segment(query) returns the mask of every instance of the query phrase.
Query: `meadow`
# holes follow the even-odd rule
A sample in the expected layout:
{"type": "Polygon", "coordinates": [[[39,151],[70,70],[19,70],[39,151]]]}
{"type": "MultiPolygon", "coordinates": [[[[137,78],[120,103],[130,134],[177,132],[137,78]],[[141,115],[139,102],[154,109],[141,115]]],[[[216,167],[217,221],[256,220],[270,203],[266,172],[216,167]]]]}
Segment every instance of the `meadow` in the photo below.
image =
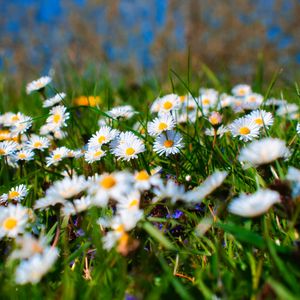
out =
{"type": "Polygon", "coordinates": [[[142,80],[138,84],[125,81],[116,83],[105,74],[86,73],[80,76],[73,72],[55,74],[28,81],[17,94],[14,88],[1,87],[0,144],[0,239],[1,254],[0,269],[1,284],[0,293],[2,299],[250,299],[300,299],[300,245],[299,241],[300,181],[299,147],[300,141],[299,108],[300,90],[297,83],[289,82],[278,86],[279,72],[269,81],[264,81],[260,72],[251,82],[234,84],[220,78],[204,65],[202,79],[189,72],[184,77],[171,70],[167,84],[162,85],[156,80],[142,80]]]}

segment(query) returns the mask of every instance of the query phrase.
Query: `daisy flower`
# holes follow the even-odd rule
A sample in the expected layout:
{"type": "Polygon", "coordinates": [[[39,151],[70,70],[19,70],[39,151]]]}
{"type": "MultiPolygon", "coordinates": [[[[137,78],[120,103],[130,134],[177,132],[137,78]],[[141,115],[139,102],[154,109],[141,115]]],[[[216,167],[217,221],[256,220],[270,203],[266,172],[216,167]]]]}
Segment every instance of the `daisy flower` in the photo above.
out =
{"type": "Polygon", "coordinates": [[[28,190],[26,186],[27,185],[22,184],[17,186],[10,189],[10,190],[7,195],[7,199],[11,200],[20,201],[24,199],[27,195],[28,194],[28,190]]]}
{"type": "Polygon", "coordinates": [[[250,110],[258,108],[262,103],[263,101],[263,96],[259,94],[255,93],[252,93],[245,96],[245,97],[242,105],[243,109],[250,110]]]}
{"type": "Polygon", "coordinates": [[[13,155],[16,161],[29,161],[33,159],[34,157],[34,152],[32,150],[28,149],[22,149],[20,150],[13,155]]]}
{"type": "Polygon", "coordinates": [[[264,110],[255,110],[245,117],[247,119],[251,122],[252,121],[260,127],[264,127],[268,128],[268,127],[272,126],[274,121],[272,113],[268,112],[267,112],[264,110]]]}
{"type": "Polygon", "coordinates": [[[201,104],[200,105],[204,111],[207,111],[208,109],[216,106],[218,101],[218,95],[214,93],[202,93],[204,94],[200,94],[199,99],[201,104]]]}
{"type": "Polygon", "coordinates": [[[66,120],[69,119],[69,115],[70,116],[69,112],[66,112],[67,108],[66,107],[62,105],[60,105],[53,107],[50,111],[50,115],[47,119],[46,121],[51,129],[51,131],[59,130],[61,127],[65,127],[66,125],[66,120]]]}
{"type": "Polygon", "coordinates": [[[208,119],[212,126],[216,126],[216,127],[220,125],[222,121],[222,116],[219,112],[213,111],[215,112],[212,112],[208,119]]]}
{"type": "MultiPolygon", "coordinates": [[[[221,126],[217,128],[216,132],[216,136],[217,135],[221,137],[227,132],[228,132],[228,128],[222,125],[221,126]]],[[[215,130],[212,128],[206,128],[204,134],[210,136],[214,136],[215,134],[215,130]]]]}
{"type": "Polygon", "coordinates": [[[27,209],[22,206],[19,203],[18,205],[8,204],[7,208],[2,206],[0,208],[0,238],[4,237],[5,236],[13,238],[15,238],[18,234],[23,233],[28,220],[28,216],[27,209]]]}
{"type": "Polygon", "coordinates": [[[175,126],[176,124],[171,114],[164,114],[154,119],[152,122],[148,123],[147,129],[149,133],[151,136],[155,136],[159,135],[163,132],[165,131],[172,130],[175,126]]]}
{"type": "Polygon", "coordinates": [[[173,131],[168,131],[164,134],[162,134],[156,138],[156,139],[153,146],[153,150],[160,155],[164,155],[169,156],[170,154],[174,154],[179,153],[180,149],[183,148],[182,137],[180,133],[173,131]]]}
{"type": "Polygon", "coordinates": [[[268,189],[263,190],[259,190],[255,193],[251,195],[242,195],[239,197],[232,200],[228,207],[229,212],[240,216],[247,217],[255,217],[264,213],[268,211],[271,206],[276,203],[280,203],[280,196],[278,192],[268,189]]]}
{"type": "Polygon", "coordinates": [[[159,109],[159,113],[168,113],[174,110],[178,110],[180,105],[179,96],[175,94],[169,94],[164,96],[158,101],[160,102],[159,105],[160,105],[159,109]]]}
{"type": "Polygon", "coordinates": [[[88,143],[88,148],[91,149],[99,148],[101,146],[108,143],[117,137],[119,133],[119,131],[108,126],[102,126],[90,139],[88,143]]]}
{"type": "Polygon", "coordinates": [[[89,163],[92,163],[98,161],[104,156],[105,156],[105,151],[103,150],[99,147],[100,148],[91,149],[87,150],[84,155],[85,161],[89,163]]]}
{"type": "Polygon", "coordinates": [[[43,253],[37,253],[31,257],[27,260],[22,260],[16,270],[15,279],[16,283],[21,284],[25,284],[30,283],[34,284],[39,282],[44,275],[49,271],[57,259],[58,257],[58,250],[52,247],[48,247],[43,253]]]}
{"type": "Polygon", "coordinates": [[[55,182],[46,192],[46,197],[55,198],[69,199],[74,197],[86,190],[88,186],[88,183],[83,176],[72,175],[74,176],[72,178],[66,177],[61,180],[55,182]]]}
{"type": "Polygon", "coordinates": [[[64,93],[59,93],[54,96],[50,98],[45,100],[43,103],[43,107],[46,108],[53,106],[58,103],[62,101],[66,96],[66,94],[64,93]]]}
{"type": "Polygon", "coordinates": [[[10,254],[10,259],[25,259],[29,258],[38,253],[40,253],[44,252],[47,246],[47,239],[45,236],[41,235],[38,239],[28,233],[26,233],[22,236],[20,236],[16,238],[16,243],[18,247],[19,248],[15,250],[10,254]]]}
{"type": "Polygon", "coordinates": [[[34,91],[38,91],[44,88],[52,81],[52,78],[48,76],[44,76],[27,84],[26,89],[27,94],[29,94],[34,91]]]}
{"type": "Polygon", "coordinates": [[[229,124],[229,129],[234,137],[238,136],[240,140],[242,140],[246,142],[258,137],[259,133],[259,129],[260,127],[254,122],[244,117],[242,118],[236,119],[230,126],[229,124]]]}
{"type": "Polygon", "coordinates": [[[90,195],[94,196],[93,204],[97,206],[106,206],[110,198],[117,199],[123,195],[131,188],[132,184],[132,175],[126,172],[115,172],[113,173],[105,173],[101,175],[96,174],[96,175],[92,177],[89,181],[89,185],[88,190],[90,195]]]}
{"type": "Polygon", "coordinates": [[[50,156],[46,158],[47,167],[57,163],[61,161],[68,156],[69,149],[65,147],[61,147],[57,148],[53,151],[52,152],[50,156]]]}
{"type": "Polygon", "coordinates": [[[287,158],[290,152],[286,146],[284,141],[276,138],[266,138],[253,142],[246,147],[242,149],[239,158],[239,162],[245,162],[253,166],[257,166],[270,163],[280,158],[287,158]]]}
{"type": "Polygon", "coordinates": [[[17,149],[19,145],[15,142],[11,141],[2,141],[4,142],[0,142],[0,156],[5,156],[13,154],[17,149]]]}
{"type": "Polygon", "coordinates": [[[106,114],[115,119],[120,118],[128,119],[132,117],[136,113],[133,108],[133,107],[129,105],[124,105],[126,106],[121,106],[115,107],[106,113],[106,114]]]}
{"type": "Polygon", "coordinates": [[[159,185],[162,183],[160,178],[159,175],[149,175],[146,170],[143,170],[135,172],[134,177],[134,187],[140,191],[149,190],[152,185],[159,185]]]}
{"type": "Polygon", "coordinates": [[[49,139],[45,137],[41,137],[37,135],[31,135],[29,141],[26,142],[26,147],[32,150],[39,150],[43,151],[48,148],[49,148],[50,143],[49,139]]]}
{"type": "Polygon", "coordinates": [[[291,119],[297,119],[297,115],[299,120],[299,108],[297,104],[293,103],[287,103],[287,104],[279,106],[280,107],[276,110],[276,114],[279,116],[287,116],[291,119]]]}
{"type": "Polygon", "coordinates": [[[189,202],[199,202],[210,194],[221,185],[226,178],[228,174],[226,171],[216,171],[206,179],[201,185],[197,187],[193,190],[186,193],[185,201],[189,202]]]}
{"type": "Polygon", "coordinates": [[[62,210],[63,215],[67,216],[71,215],[75,215],[81,212],[88,210],[93,204],[92,200],[90,196],[84,196],[79,199],[76,199],[71,202],[66,202],[62,208],[61,210],[62,210]]]}
{"type": "Polygon", "coordinates": [[[140,202],[140,196],[141,198],[140,192],[136,190],[132,190],[130,193],[120,197],[117,200],[117,209],[118,213],[123,210],[124,211],[135,210],[139,210],[140,202]]]}
{"type": "Polygon", "coordinates": [[[172,204],[179,200],[185,199],[185,192],[184,187],[183,185],[179,185],[172,180],[168,180],[165,185],[161,184],[153,189],[153,194],[154,192],[155,196],[152,201],[155,203],[156,202],[165,199],[170,199],[172,204]]]}
{"type": "Polygon", "coordinates": [[[130,139],[123,141],[119,142],[118,146],[114,149],[113,153],[118,159],[122,159],[123,160],[128,161],[132,159],[136,159],[140,153],[144,152],[145,150],[145,146],[142,140],[135,136],[130,139]]]}
{"type": "Polygon", "coordinates": [[[23,115],[19,120],[18,122],[14,123],[14,124],[11,129],[12,136],[19,136],[17,135],[22,134],[28,130],[32,125],[32,118],[27,116],[25,116],[23,115]]]}
{"type": "Polygon", "coordinates": [[[239,85],[235,85],[232,89],[232,93],[234,96],[243,97],[253,92],[252,91],[252,90],[250,86],[245,84],[237,84],[239,85]]]}

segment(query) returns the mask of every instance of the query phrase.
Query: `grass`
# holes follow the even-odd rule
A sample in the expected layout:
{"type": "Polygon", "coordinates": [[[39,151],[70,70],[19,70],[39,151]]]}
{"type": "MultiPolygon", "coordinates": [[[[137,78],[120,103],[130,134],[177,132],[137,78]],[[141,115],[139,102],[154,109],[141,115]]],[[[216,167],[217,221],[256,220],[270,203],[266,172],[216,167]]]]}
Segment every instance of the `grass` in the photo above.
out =
{"type": "MultiPolygon", "coordinates": [[[[30,192],[22,202],[23,206],[32,208],[37,199],[43,197],[46,189],[57,180],[61,180],[63,171],[67,170],[87,177],[95,173],[112,172],[116,170],[138,170],[161,166],[163,179],[172,178],[189,190],[198,185],[216,170],[225,170],[229,173],[223,185],[203,200],[200,208],[195,206],[189,207],[180,202],[173,205],[166,199],[155,204],[149,203],[153,196],[153,192],[145,193],[144,217],[129,234],[139,244],[126,255],[119,254],[117,249],[105,250],[101,239],[104,234],[97,224],[98,217],[112,215],[111,209],[93,207],[71,218],[59,216],[56,210],[35,211],[36,218],[26,230],[36,235],[43,231],[51,244],[58,232],[59,258],[49,272],[36,284],[16,285],[14,272],[18,262],[7,260],[15,245],[13,239],[4,238],[0,241],[1,247],[0,276],[1,280],[1,298],[15,299],[213,299],[300,299],[299,238],[299,218],[300,206],[299,199],[291,199],[290,187],[285,179],[289,165],[299,168],[299,138],[296,134],[296,121],[285,117],[276,116],[274,108],[268,107],[275,117],[274,124],[270,129],[262,131],[260,137],[269,136],[284,140],[293,154],[285,161],[281,160],[273,165],[273,174],[269,169],[253,168],[244,170],[237,158],[245,143],[227,134],[217,140],[213,147],[213,138],[204,134],[204,129],[211,126],[206,117],[200,117],[176,128],[183,136],[185,146],[179,154],[166,157],[157,155],[152,149],[153,138],[147,135],[141,135],[134,126],[137,121],[144,129],[154,117],[148,108],[156,97],[172,92],[197,96],[199,86],[213,86],[220,92],[230,92],[230,87],[222,82],[207,66],[203,66],[206,82],[201,82],[187,74],[187,80],[171,70],[169,89],[162,88],[157,81],[146,80],[137,85],[128,86],[124,83],[113,84],[109,78],[90,75],[80,77],[73,72],[68,72],[62,81],[56,81],[47,88],[48,94],[63,90],[68,94],[64,102],[70,114],[66,129],[68,137],[62,140],[54,140],[52,147],[65,146],[73,149],[82,148],[98,129],[97,120],[107,116],[106,112],[117,105],[130,104],[139,112],[131,119],[122,121],[109,119],[111,126],[123,131],[130,130],[143,139],[147,150],[132,163],[118,160],[109,152],[101,162],[89,164],[82,159],[67,159],[55,166],[46,167],[44,160],[47,152],[18,168],[10,168],[3,157],[1,161],[0,180],[2,193],[19,184],[26,184],[30,192]],[[243,193],[254,193],[257,188],[272,187],[280,192],[283,201],[264,214],[255,218],[243,218],[229,213],[227,207],[233,198],[243,193]],[[102,101],[98,107],[74,106],[71,99],[82,94],[100,96],[102,101]],[[169,217],[179,209],[183,213],[179,218],[169,217]],[[84,235],[76,234],[83,229],[84,235]],[[72,224],[76,218],[78,225],[72,224]]],[[[37,132],[48,116],[48,109],[43,109],[39,93],[28,95],[23,94],[16,98],[2,90],[1,112],[20,111],[34,118],[32,132],[37,132]],[[9,103],[10,96],[16,100],[9,103]]],[[[300,103],[296,86],[292,84],[281,89],[276,87],[277,72],[270,83],[263,82],[261,65],[252,86],[266,98],[282,96],[290,102],[300,103]]],[[[227,124],[244,114],[222,109],[223,122],[227,124]]]]}

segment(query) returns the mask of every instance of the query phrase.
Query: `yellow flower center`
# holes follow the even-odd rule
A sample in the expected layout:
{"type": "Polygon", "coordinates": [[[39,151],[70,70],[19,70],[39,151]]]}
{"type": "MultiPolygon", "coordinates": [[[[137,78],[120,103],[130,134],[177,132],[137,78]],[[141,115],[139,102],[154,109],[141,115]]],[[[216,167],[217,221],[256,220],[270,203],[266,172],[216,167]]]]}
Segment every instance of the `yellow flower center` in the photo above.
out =
{"type": "Polygon", "coordinates": [[[140,181],[144,180],[148,180],[150,176],[148,174],[145,170],[141,170],[143,171],[138,172],[135,178],[137,179],[135,180],[142,180],[140,181]]]}
{"type": "Polygon", "coordinates": [[[42,143],[38,141],[34,143],[33,146],[34,148],[38,148],[42,146],[42,143]]]}
{"type": "Polygon", "coordinates": [[[203,104],[205,105],[209,105],[210,103],[210,99],[207,99],[207,98],[203,100],[203,104]]]}
{"type": "Polygon", "coordinates": [[[168,109],[171,109],[173,106],[172,102],[168,101],[166,101],[166,103],[165,101],[163,105],[164,109],[170,110],[168,109]]]}
{"type": "Polygon", "coordinates": [[[95,152],[94,155],[95,158],[101,156],[103,152],[100,150],[99,150],[95,152]]]}
{"type": "Polygon", "coordinates": [[[135,149],[134,149],[130,147],[126,149],[126,155],[133,155],[135,153],[135,149]]]}
{"type": "Polygon", "coordinates": [[[123,225],[119,225],[115,230],[120,233],[124,232],[125,230],[124,231],[124,226],[123,225]]]}
{"type": "Polygon", "coordinates": [[[43,252],[43,248],[38,244],[40,243],[33,243],[32,245],[32,249],[34,253],[42,253],[43,252]]]}
{"type": "Polygon", "coordinates": [[[257,99],[253,96],[249,97],[248,101],[249,99],[249,102],[255,102],[256,100],[257,99]]]}
{"type": "Polygon", "coordinates": [[[26,159],[26,157],[27,157],[25,153],[19,153],[18,155],[19,159],[26,159]]]}
{"type": "Polygon", "coordinates": [[[61,154],[55,154],[53,157],[54,160],[58,160],[61,159],[61,154]]]}
{"type": "Polygon", "coordinates": [[[167,124],[163,122],[161,122],[158,127],[159,130],[162,131],[167,129],[167,124]]]}
{"type": "Polygon", "coordinates": [[[171,140],[167,140],[164,142],[164,146],[167,148],[169,148],[173,146],[174,144],[175,143],[171,140]]]}
{"type": "Polygon", "coordinates": [[[4,149],[0,148],[0,155],[5,155],[6,151],[4,149]]]}
{"type": "Polygon", "coordinates": [[[240,89],[239,91],[239,95],[245,95],[245,90],[244,89],[240,89]]]}
{"type": "Polygon", "coordinates": [[[255,123],[259,125],[263,125],[263,120],[261,118],[257,118],[256,120],[255,118],[255,123]]]}
{"type": "Polygon", "coordinates": [[[53,115],[53,122],[55,123],[59,123],[61,119],[61,115],[60,114],[57,114],[53,115]]]}
{"type": "Polygon", "coordinates": [[[101,135],[98,139],[98,143],[101,144],[106,140],[106,137],[102,135],[102,137],[101,135]]]}
{"type": "Polygon", "coordinates": [[[9,199],[13,199],[19,196],[21,194],[19,192],[15,191],[11,191],[10,193],[9,191],[8,197],[9,199]]]}
{"type": "Polygon", "coordinates": [[[246,135],[250,133],[250,129],[247,127],[242,127],[239,129],[239,133],[242,135],[246,135]]]}
{"type": "Polygon", "coordinates": [[[135,199],[131,201],[129,205],[129,207],[133,207],[138,205],[139,203],[140,202],[136,199],[135,199]]]}
{"type": "Polygon", "coordinates": [[[100,183],[101,186],[106,189],[109,189],[116,185],[116,181],[114,177],[110,175],[106,176],[105,179],[104,177],[100,183]]]}
{"type": "Polygon", "coordinates": [[[3,226],[5,229],[6,230],[10,230],[14,229],[17,225],[17,221],[16,219],[12,217],[9,217],[4,221],[3,226]]]}
{"type": "Polygon", "coordinates": [[[17,115],[13,115],[15,116],[12,116],[11,120],[14,121],[19,121],[19,116],[17,115]]]}
{"type": "Polygon", "coordinates": [[[219,119],[217,117],[213,116],[212,115],[209,119],[211,124],[214,125],[220,124],[219,123],[219,119]]]}
{"type": "Polygon", "coordinates": [[[179,96],[179,99],[182,104],[186,99],[186,96],[182,95],[184,96],[179,96]]]}

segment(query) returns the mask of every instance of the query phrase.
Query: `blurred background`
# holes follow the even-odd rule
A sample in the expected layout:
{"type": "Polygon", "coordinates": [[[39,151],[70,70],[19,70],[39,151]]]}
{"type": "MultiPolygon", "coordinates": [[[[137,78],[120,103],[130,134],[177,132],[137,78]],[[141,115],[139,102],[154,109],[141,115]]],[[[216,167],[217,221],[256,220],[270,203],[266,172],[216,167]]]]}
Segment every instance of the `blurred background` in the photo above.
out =
{"type": "Polygon", "coordinates": [[[90,68],[101,68],[116,78],[125,75],[133,80],[149,76],[167,79],[170,67],[179,73],[187,70],[189,59],[191,72],[199,72],[203,63],[218,74],[229,74],[235,80],[240,82],[249,80],[257,70],[257,65],[263,61],[266,75],[271,77],[277,69],[283,68],[285,77],[290,78],[298,72],[300,60],[300,0],[294,0],[161,0],[0,0],[0,34],[1,38],[0,49],[0,71],[4,74],[9,74],[15,81],[30,80],[55,70],[57,74],[67,66],[79,73],[84,73],[90,68]]]}

